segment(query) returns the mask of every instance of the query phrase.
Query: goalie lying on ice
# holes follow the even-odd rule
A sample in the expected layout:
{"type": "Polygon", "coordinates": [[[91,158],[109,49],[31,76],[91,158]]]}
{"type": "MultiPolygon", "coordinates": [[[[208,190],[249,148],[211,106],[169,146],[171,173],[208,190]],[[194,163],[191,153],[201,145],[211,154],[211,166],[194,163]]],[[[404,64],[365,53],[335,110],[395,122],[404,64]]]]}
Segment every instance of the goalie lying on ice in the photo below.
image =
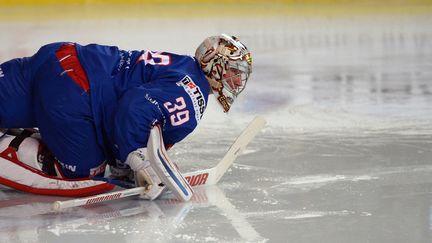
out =
{"type": "Polygon", "coordinates": [[[1,156],[0,160],[1,166],[0,183],[25,191],[41,194],[76,196],[96,194],[113,188],[113,180],[103,181],[95,180],[105,176],[105,168],[107,164],[117,179],[130,178],[133,174],[136,185],[147,187],[146,198],[155,199],[167,187],[184,200],[190,198],[192,191],[176,167],[166,155],[165,149],[180,141],[193,131],[201,119],[206,108],[209,94],[213,93],[226,113],[237,96],[244,88],[251,72],[251,59],[249,51],[237,38],[223,35],[206,38],[193,57],[164,52],[142,51],[125,51],[118,48],[93,44],[84,46],[74,43],[55,43],[44,46],[33,57],[13,59],[0,65],[3,74],[0,78],[0,128],[38,128],[41,136],[28,130],[23,132],[9,129],[0,141],[1,156]]]}

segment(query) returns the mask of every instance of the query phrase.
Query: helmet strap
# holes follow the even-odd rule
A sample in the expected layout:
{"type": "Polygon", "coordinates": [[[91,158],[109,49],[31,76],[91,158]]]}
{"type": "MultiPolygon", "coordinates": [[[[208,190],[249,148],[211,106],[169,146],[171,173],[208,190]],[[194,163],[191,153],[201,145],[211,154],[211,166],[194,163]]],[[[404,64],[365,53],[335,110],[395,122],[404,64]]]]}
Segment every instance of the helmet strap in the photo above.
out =
{"type": "Polygon", "coordinates": [[[227,113],[229,111],[230,107],[230,105],[227,100],[225,95],[221,92],[223,91],[219,91],[219,95],[218,95],[217,99],[221,105],[225,113],[227,113]]]}
{"type": "Polygon", "coordinates": [[[227,100],[226,96],[222,93],[223,86],[221,83],[213,79],[206,77],[212,89],[212,90],[217,91],[217,99],[220,104],[222,107],[225,113],[229,111],[230,107],[230,105],[227,100]]]}
{"type": "Polygon", "coordinates": [[[207,79],[209,83],[212,88],[212,89],[220,91],[218,90],[222,90],[223,86],[220,82],[217,81],[206,76],[207,79]]]}

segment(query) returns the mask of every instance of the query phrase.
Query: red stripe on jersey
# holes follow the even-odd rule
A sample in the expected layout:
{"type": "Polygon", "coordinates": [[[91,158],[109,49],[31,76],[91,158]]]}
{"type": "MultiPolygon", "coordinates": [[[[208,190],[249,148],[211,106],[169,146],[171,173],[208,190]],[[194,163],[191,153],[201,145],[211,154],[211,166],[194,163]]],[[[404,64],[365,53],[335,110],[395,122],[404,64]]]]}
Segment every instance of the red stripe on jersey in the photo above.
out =
{"type": "Polygon", "coordinates": [[[89,89],[89,83],[88,78],[78,58],[76,49],[74,44],[70,43],[71,44],[66,44],[61,46],[59,50],[56,51],[56,55],[65,73],[79,86],[87,93],[89,89]]]}

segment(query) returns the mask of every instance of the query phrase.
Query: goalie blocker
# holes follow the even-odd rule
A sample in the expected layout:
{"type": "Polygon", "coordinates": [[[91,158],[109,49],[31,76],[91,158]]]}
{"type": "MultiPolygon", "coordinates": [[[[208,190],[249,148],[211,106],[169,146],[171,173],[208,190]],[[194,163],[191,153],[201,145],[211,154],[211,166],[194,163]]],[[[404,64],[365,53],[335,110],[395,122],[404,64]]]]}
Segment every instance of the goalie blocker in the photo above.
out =
{"type": "Polygon", "coordinates": [[[162,136],[161,126],[157,125],[151,130],[147,148],[149,156],[149,160],[152,167],[161,179],[172,192],[180,199],[184,201],[188,201],[192,197],[193,191],[190,185],[180,172],[176,164],[167,156],[167,152],[165,148],[162,136]]]}
{"type": "Polygon", "coordinates": [[[163,191],[166,187],[172,191],[180,200],[187,201],[192,197],[193,191],[187,180],[183,177],[175,163],[168,157],[163,140],[161,129],[159,125],[155,125],[151,130],[147,144],[147,147],[138,149],[130,153],[126,162],[135,173],[135,179],[137,187],[144,187],[145,189],[142,196],[143,198],[152,200],[157,198],[163,191]]]}

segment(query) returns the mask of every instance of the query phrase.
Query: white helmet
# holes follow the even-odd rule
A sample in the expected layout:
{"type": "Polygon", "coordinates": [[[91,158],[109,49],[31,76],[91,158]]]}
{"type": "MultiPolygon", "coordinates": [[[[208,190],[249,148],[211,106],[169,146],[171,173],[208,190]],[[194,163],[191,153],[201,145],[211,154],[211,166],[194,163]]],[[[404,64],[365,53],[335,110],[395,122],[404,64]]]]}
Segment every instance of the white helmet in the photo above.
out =
{"type": "Polygon", "coordinates": [[[252,60],[251,55],[247,48],[234,36],[231,37],[225,34],[221,34],[220,36],[213,36],[205,39],[196,50],[195,57],[200,64],[212,88],[217,99],[222,106],[225,112],[228,112],[232,104],[236,98],[243,90],[252,71],[252,60]]]}

